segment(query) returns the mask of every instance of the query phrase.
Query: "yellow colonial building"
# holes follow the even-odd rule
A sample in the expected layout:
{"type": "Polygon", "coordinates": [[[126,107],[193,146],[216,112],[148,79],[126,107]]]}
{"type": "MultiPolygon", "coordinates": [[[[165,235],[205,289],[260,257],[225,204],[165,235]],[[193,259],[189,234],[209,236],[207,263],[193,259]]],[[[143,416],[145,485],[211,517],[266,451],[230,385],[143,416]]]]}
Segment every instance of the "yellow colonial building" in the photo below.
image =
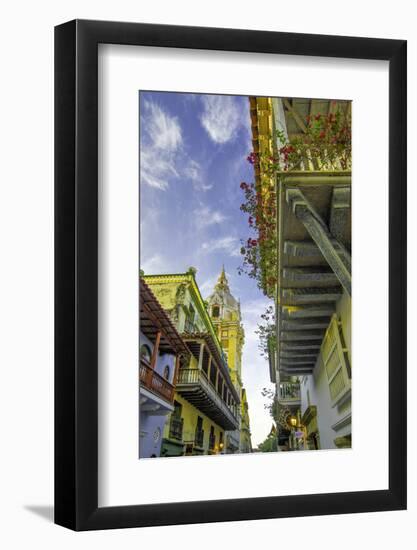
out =
{"type": "Polygon", "coordinates": [[[249,417],[247,400],[242,380],[242,350],[244,343],[244,331],[241,320],[240,304],[231,294],[225,271],[223,267],[213,292],[208,298],[209,313],[218,335],[223,350],[226,355],[231,379],[241,399],[241,407],[239,411],[239,426],[236,431],[227,433],[226,445],[228,453],[241,452],[251,452],[249,417]]]}
{"type": "Polygon", "coordinates": [[[195,268],[190,268],[187,273],[144,276],[145,281],[168,315],[190,351],[190,361],[179,369],[175,387],[174,410],[168,418],[164,428],[161,452],[161,456],[171,456],[226,453],[226,433],[239,430],[240,404],[240,394],[233,382],[227,363],[227,359],[218,339],[216,328],[213,324],[195,280],[195,268]]]}

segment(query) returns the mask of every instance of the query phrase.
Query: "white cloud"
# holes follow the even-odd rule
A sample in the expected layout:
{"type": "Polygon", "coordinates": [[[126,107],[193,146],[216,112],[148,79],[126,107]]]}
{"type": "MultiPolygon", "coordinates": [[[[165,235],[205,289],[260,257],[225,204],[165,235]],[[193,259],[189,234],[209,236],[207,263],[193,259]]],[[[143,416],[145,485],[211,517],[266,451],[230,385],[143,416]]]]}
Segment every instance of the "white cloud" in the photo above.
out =
{"type": "Polygon", "coordinates": [[[202,249],[208,252],[208,253],[212,252],[223,251],[232,256],[240,256],[240,244],[239,240],[235,237],[229,236],[219,238],[207,241],[202,244],[202,249]]]}
{"type": "Polygon", "coordinates": [[[177,118],[171,116],[160,108],[158,105],[150,101],[144,102],[144,114],[142,115],[141,130],[143,133],[141,140],[140,161],[140,168],[141,182],[155,188],[162,190],[166,190],[169,185],[169,180],[179,175],[176,166],[176,157],[182,146],[182,131],[177,118]]]}
{"type": "Polygon", "coordinates": [[[216,225],[224,222],[228,218],[223,213],[217,210],[213,210],[207,206],[202,206],[195,210],[194,217],[196,225],[200,229],[208,227],[212,225],[216,225]]]}
{"type": "Polygon", "coordinates": [[[160,273],[164,273],[165,269],[165,263],[163,257],[158,254],[153,255],[148,258],[141,262],[140,269],[143,270],[146,275],[151,274],[160,273]]]}
{"type": "Polygon", "coordinates": [[[189,180],[196,190],[205,192],[213,188],[212,184],[206,183],[203,169],[198,162],[188,156],[184,147],[183,132],[178,118],[170,115],[154,102],[145,100],[141,120],[141,130],[140,169],[141,183],[145,184],[160,190],[166,190],[173,179],[177,180],[181,178],[189,180]]]}
{"type": "Polygon", "coordinates": [[[145,123],[144,130],[149,136],[151,142],[154,148],[170,153],[177,151],[182,144],[182,131],[179,123],[177,117],[173,117],[164,111],[156,104],[150,101],[146,101],[144,104],[145,110],[145,123]]]}
{"type": "Polygon", "coordinates": [[[200,291],[203,297],[205,297],[213,292],[213,290],[217,281],[218,276],[214,276],[207,279],[200,285],[199,286],[200,291]]]}
{"type": "Polygon", "coordinates": [[[234,138],[241,123],[241,114],[237,104],[233,97],[229,96],[215,95],[201,95],[203,106],[203,112],[200,118],[200,122],[207,132],[210,137],[215,143],[222,144],[228,142],[234,138]]]}
{"type": "Polygon", "coordinates": [[[211,184],[206,184],[201,165],[196,161],[190,158],[185,167],[184,174],[192,183],[194,188],[197,190],[206,191],[210,190],[214,186],[211,184]]]}

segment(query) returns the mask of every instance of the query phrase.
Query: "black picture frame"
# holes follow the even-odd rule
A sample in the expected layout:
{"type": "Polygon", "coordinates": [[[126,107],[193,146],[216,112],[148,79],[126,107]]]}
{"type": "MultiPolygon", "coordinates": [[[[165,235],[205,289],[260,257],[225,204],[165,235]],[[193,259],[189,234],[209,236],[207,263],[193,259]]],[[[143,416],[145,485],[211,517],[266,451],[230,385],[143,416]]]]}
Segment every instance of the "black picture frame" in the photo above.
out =
{"type": "Polygon", "coordinates": [[[86,530],[333,514],[395,510],[406,508],[406,143],[406,40],[394,40],[211,28],[205,28],[97,21],[74,20],[55,27],[55,510],[55,523],[76,530],[86,530]],[[216,50],[377,60],[387,60],[389,64],[389,474],[389,488],[384,490],[237,499],[114,507],[98,507],[98,351],[97,347],[98,323],[98,43],[212,50],[214,56],[216,50]]]}

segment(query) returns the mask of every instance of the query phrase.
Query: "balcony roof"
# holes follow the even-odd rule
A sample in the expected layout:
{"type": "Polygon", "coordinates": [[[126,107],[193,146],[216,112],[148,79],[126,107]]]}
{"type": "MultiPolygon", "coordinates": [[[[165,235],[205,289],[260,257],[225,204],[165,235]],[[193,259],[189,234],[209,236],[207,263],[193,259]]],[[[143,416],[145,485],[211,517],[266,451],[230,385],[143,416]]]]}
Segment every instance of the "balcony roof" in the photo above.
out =
{"type": "Polygon", "coordinates": [[[155,340],[157,332],[161,332],[159,348],[162,353],[171,353],[175,355],[181,354],[186,356],[190,356],[190,351],[171,321],[167,314],[160,305],[150,289],[141,277],[140,280],[140,329],[143,334],[148,337],[151,341],[155,340]]]}
{"type": "Polygon", "coordinates": [[[277,350],[277,366],[282,374],[298,376],[311,373],[314,368],[324,334],[343,292],[350,294],[351,204],[350,173],[329,174],[316,172],[308,174],[288,173],[279,177],[278,236],[277,330],[278,341],[277,350]]]}
{"type": "Polygon", "coordinates": [[[225,361],[220,353],[216,344],[211,335],[211,334],[203,332],[196,332],[192,333],[183,333],[182,336],[191,351],[198,358],[199,349],[194,351],[192,342],[199,340],[204,340],[217,365],[222,373],[228,386],[236,401],[236,403],[240,403],[240,397],[231,379],[227,363],[225,361]]]}

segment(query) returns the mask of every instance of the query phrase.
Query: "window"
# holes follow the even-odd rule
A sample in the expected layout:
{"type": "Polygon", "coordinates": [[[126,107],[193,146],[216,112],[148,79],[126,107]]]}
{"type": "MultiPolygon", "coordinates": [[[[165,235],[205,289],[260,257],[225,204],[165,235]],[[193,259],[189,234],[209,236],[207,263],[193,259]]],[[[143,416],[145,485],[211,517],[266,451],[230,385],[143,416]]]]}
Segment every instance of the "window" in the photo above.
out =
{"type": "Polygon", "coordinates": [[[221,342],[222,348],[228,348],[229,344],[229,340],[227,339],[222,338],[221,342]]]}
{"type": "Polygon", "coordinates": [[[214,450],[216,442],[214,428],[213,426],[210,427],[209,444],[209,448],[210,450],[214,450]]]}
{"type": "Polygon", "coordinates": [[[217,318],[220,316],[220,309],[218,305],[212,307],[212,317],[217,318]]]}
{"type": "Polygon", "coordinates": [[[192,305],[190,303],[189,308],[189,312],[188,319],[190,323],[193,323],[195,318],[195,311],[192,305]]]}
{"type": "Polygon", "coordinates": [[[350,367],[347,357],[347,353],[342,344],[339,325],[336,314],[334,314],[325,335],[321,350],[322,358],[329,383],[329,388],[331,400],[333,406],[340,402],[341,399],[350,392],[351,387],[350,372],[350,367]]]}
{"type": "Polygon", "coordinates": [[[182,413],[182,406],[179,402],[175,401],[174,402],[174,410],[172,414],[174,416],[178,418],[180,418],[182,413]]]}
{"type": "Polygon", "coordinates": [[[185,332],[191,333],[195,332],[195,325],[194,327],[195,319],[195,310],[191,303],[188,308],[188,310],[185,322],[185,326],[184,328],[185,332]]]}
{"type": "Polygon", "coordinates": [[[163,375],[163,377],[167,380],[169,380],[170,376],[170,368],[167,364],[164,368],[163,375]]]}
{"type": "Polygon", "coordinates": [[[149,346],[145,344],[143,344],[140,348],[140,359],[143,359],[149,363],[150,363],[152,354],[149,346]]]}

